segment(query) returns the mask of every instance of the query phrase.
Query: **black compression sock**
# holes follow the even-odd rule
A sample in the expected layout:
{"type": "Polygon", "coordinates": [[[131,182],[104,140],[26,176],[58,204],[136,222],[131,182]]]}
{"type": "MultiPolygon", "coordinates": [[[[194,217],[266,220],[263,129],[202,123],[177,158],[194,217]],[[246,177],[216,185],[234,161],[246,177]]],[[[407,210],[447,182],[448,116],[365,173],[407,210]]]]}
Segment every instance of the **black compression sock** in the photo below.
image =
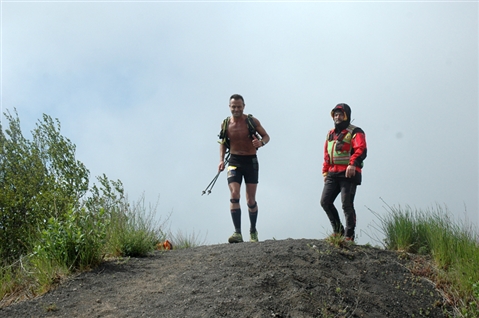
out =
{"type": "Polygon", "coordinates": [[[235,229],[236,232],[241,233],[241,209],[232,209],[231,212],[231,214],[233,222],[235,229]]]}
{"type": "Polygon", "coordinates": [[[256,231],[256,225],[258,213],[258,209],[256,212],[250,212],[249,210],[250,225],[251,223],[250,233],[252,233],[256,231]]]}

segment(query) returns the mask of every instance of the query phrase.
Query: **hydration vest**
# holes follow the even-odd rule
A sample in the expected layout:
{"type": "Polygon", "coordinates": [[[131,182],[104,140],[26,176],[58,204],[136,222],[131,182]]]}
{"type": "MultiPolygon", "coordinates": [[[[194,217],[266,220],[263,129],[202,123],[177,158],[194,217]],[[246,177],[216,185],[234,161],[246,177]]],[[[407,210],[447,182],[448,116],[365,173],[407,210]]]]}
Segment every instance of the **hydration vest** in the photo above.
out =
{"type": "Polygon", "coordinates": [[[359,127],[350,124],[347,128],[340,133],[335,140],[333,131],[330,131],[327,136],[327,146],[329,158],[329,163],[332,165],[349,165],[352,151],[352,147],[351,144],[353,136],[353,130],[359,127]]]}
{"type": "MultiPolygon", "coordinates": [[[[227,135],[227,130],[231,117],[226,117],[228,118],[224,119],[221,128],[221,130],[218,136],[220,140],[219,139],[218,143],[223,144],[229,149],[230,147],[230,141],[227,135]]],[[[248,114],[246,118],[246,121],[249,133],[249,137],[253,139],[253,136],[257,136],[256,125],[253,119],[253,115],[252,114],[248,114]]]]}

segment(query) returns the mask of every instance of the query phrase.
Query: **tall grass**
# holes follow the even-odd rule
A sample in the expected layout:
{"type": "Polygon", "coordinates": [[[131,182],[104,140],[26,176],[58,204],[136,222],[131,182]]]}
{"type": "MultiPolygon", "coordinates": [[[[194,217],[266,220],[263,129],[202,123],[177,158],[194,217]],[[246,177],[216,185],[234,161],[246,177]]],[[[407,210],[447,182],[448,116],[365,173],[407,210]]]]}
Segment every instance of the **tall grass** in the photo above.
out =
{"type": "Polygon", "coordinates": [[[404,208],[387,206],[387,213],[382,216],[376,213],[380,222],[379,226],[385,237],[384,244],[388,249],[420,254],[430,255],[437,269],[436,282],[445,289],[457,311],[463,317],[479,317],[479,237],[477,232],[471,224],[453,220],[448,209],[440,206],[425,210],[414,210],[409,207],[404,208]]]}
{"type": "Polygon", "coordinates": [[[199,233],[189,233],[179,230],[174,234],[170,231],[167,237],[170,239],[174,249],[182,249],[196,247],[202,245],[204,245],[206,241],[206,235],[202,238],[199,233]]]}
{"type": "Polygon", "coordinates": [[[165,239],[165,228],[168,218],[162,222],[161,219],[156,219],[156,215],[158,204],[146,206],[144,197],[142,195],[141,199],[132,205],[124,204],[110,211],[110,225],[107,232],[108,238],[106,248],[108,254],[112,256],[123,256],[140,257],[145,256],[156,248],[157,243],[165,239]]]}

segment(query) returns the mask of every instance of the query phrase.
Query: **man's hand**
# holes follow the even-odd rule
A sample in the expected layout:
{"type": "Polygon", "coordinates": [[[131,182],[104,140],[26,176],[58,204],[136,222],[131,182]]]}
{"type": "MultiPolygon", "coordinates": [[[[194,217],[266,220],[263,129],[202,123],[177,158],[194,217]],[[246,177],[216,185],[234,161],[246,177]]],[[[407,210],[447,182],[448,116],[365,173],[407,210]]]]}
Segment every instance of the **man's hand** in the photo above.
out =
{"type": "Polygon", "coordinates": [[[356,171],[355,166],[351,165],[348,165],[348,166],[345,173],[346,178],[350,178],[355,176],[356,171]]]}
{"type": "Polygon", "coordinates": [[[253,139],[252,142],[253,146],[257,149],[261,147],[262,145],[263,147],[263,143],[255,136],[257,135],[253,135],[253,139]]]}
{"type": "Polygon", "coordinates": [[[224,170],[225,168],[225,164],[223,159],[222,161],[220,161],[218,168],[218,172],[220,172],[224,170]]]}

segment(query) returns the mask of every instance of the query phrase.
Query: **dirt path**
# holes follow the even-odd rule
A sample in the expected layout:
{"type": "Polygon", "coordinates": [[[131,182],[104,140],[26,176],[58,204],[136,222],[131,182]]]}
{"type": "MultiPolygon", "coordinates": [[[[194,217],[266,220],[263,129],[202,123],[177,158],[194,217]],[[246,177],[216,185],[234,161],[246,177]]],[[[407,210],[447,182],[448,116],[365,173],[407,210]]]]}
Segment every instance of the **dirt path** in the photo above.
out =
{"type": "Polygon", "coordinates": [[[16,304],[0,309],[0,317],[233,317],[398,317],[445,317],[442,297],[430,282],[412,275],[406,267],[408,261],[399,259],[397,253],[363,246],[352,246],[337,248],[322,240],[271,240],[258,243],[224,244],[204,246],[189,249],[155,253],[149,257],[107,262],[93,271],[80,274],[64,283],[56,289],[38,298],[16,304]]]}

